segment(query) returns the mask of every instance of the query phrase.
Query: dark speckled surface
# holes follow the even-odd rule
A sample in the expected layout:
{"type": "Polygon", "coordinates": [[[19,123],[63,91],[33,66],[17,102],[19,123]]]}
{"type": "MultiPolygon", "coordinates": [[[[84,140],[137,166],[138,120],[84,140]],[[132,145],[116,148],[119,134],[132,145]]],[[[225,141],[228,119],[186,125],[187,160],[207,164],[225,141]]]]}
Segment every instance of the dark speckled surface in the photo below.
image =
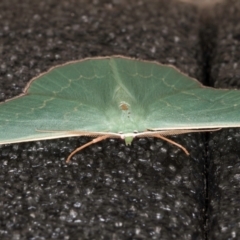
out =
{"type": "MultiPolygon", "coordinates": [[[[227,129],[216,133],[212,134],[209,139],[209,207],[208,211],[209,219],[208,233],[209,239],[240,239],[240,129],[227,129]]],[[[211,73],[211,81],[214,86],[220,88],[240,88],[240,2],[231,0],[225,3],[220,5],[215,8],[215,25],[221,23],[217,33],[216,44],[211,64],[212,68],[211,73]]]]}
{"type": "MultiPolygon", "coordinates": [[[[237,221],[233,220],[238,217],[235,207],[237,206],[237,169],[239,136],[235,130],[226,130],[213,134],[187,134],[172,138],[186,147],[191,153],[189,158],[179,149],[159,140],[149,138],[134,140],[132,146],[125,146],[121,140],[108,140],[92,146],[74,156],[71,164],[65,164],[65,159],[73,149],[89,140],[89,138],[75,138],[0,146],[0,239],[165,239],[212,239],[216,236],[221,240],[222,219],[227,216],[218,212],[224,202],[224,210],[238,229],[237,221]],[[227,181],[232,176],[234,184],[227,181]],[[234,171],[229,170],[232,163],[234,171]]],[[[200,50],[204,43],[199,37],[205,30],[201,24],[197,7],[172,1],[155,0],[147,1],[72,1],[33,1],[1,0],[0,5],[0,101],[18,95],[31,78],[55,65],[71,60],[94,56],[103,56],[117,54],[173,64],[191,76],[203,81],[206,76],[203,67],[205,63],[200,50]]],[[[223,81],[216,74],[223,74],[220,70],[222,56],[220,50],[215,52],[211,62],[215,69],[211,73],[213,81],[223,81]]],[[[213,36],[222,41],[222,45],[215,45],[215,49],[220,49],[223,53],[228,46],[224,45],[224,29],[221,34],[213,36]]],[[[217,25],[217,18],[225,17],[220,6],[212,26],[217,25]]],[[[228,226],[227,232],[231,233],[233,238],[232,228],[228,226]]],[[[235,66],[230,62],[229,68],[235,66]]],[[[227,17],[225,21],[226,27],[228,23],[227,17]]],[[[207,32],[211,32],[211,25],[207,32]]]]}

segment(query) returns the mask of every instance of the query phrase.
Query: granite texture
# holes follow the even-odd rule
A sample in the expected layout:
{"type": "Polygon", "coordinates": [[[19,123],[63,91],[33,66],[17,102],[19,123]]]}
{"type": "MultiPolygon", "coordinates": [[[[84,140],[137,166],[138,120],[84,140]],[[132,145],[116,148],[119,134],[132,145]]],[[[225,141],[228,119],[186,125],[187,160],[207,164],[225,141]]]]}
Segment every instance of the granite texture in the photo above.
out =
{"type": "MultiPolygon", "coordinates": [[[[240,239],[240,151],[240,129],[226,129],[209,135],[209,150],[208,165],[209,171],[208,180],[209,186],[208,190],[209,204],[208,212],[209,222],[207,231],[209,239],[240,239]]],[[[240,2],[235,0],[230,0],[215,7],[214,19],[213,24],[218,27],[213,52],[210,63],[211,67],[210,82],[214,87],[221,88],[240,88],[240,2]]]]}

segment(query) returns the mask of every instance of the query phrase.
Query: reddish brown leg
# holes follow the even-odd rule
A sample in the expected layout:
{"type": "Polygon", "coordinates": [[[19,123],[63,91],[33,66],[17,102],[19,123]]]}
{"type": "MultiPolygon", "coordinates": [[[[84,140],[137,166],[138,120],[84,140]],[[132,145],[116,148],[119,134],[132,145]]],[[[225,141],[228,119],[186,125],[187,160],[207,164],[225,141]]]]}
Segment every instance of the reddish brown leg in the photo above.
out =
{"type": "Polygon", "coordinates": [[[189,155],[189,153],[186,148],[185,148],[181,145],[172,140],[169,139],[161,135],[154,135],[154,137],[156,137],[166,141],[182,149],[186,154],[187,155],[189,155]]]}
{"type": "Polygon", "coordinates": [[[74,154],[75,154],[85,148],[91,145],[104,140],[112,136],[108,135],[102,135],[104,136],[100,136],[96,138],[95,138],[91,141],[76,149],[69,155],[66,161],[68,163],[74,154]]]}

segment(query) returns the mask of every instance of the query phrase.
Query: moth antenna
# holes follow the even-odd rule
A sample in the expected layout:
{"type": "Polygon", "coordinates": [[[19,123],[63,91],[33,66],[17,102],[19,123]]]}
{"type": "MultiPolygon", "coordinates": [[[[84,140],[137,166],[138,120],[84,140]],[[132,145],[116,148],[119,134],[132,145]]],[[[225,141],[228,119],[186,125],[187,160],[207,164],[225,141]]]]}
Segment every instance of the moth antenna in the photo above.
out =
{"type": "Polygon", "coordinates": [[[176,143],[176,142],[165,137],[161,135],[153,135],[153,137],[156,137],[166,141],[180,148],[184,151],[186,155],[190,155],[186,148],[184,147],[180,144],[176,143]]]}
{"type": "Polygon", "coordinates": [[[91,141],[87,143],[82,146],[75,149],[68,157],[66,161],[68,163],[69,163],[73,155],[74,155],[78,152],[87,147],[91,145],[104,140],[113,136],[109,135],[102,135],[104,136],[100,136],[96,138],[95,138],[91,141]]]}

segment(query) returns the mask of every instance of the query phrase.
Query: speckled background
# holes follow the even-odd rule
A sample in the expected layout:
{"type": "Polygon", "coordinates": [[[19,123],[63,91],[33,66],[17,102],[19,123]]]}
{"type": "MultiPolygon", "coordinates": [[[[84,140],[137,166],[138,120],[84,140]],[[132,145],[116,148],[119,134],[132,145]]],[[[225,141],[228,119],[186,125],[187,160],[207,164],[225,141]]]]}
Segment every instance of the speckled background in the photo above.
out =
{"type": "MultiPolygon", "coordinates": [[[[148,138],[134,140],[132,146],[127,146],[119,139],[108,140],[92,146],[75,155],[69,165],[64,162],[70,151],[89,140],[89,138],[76,138],[7,145],[0,146],[0,239],[171,239],[238,239],[240,232],[239,210],[240,204],[238,197],[240,176],[239,161],[239,151],[240,134],[238,130],[229,129],[210,134],[206,133],[187,134],[171,138],[184,145],[191,153],[189,158],[179,149],[160,140],[148,138]]],[[[18,95],[31,78],[55,65],[69,61],[86,57],[118,54],[172,64],[208,85],[219,87],[238,87],[240,75],[238,70],[240,34],[239,19],[240,4],[237,0],[215,6],[208,10],[200,11],[197,6],[166,0],[136,1],[132,0],[94,1],[61,0],[33,1],[1,0],[0,5],[0,101],[18,95]]]]}
{"type": "MultiPolygon", "coordinates": [[[[212,134],[209,139],[209,155],[208,162],[209,170],[208,179],[209,189],[208,228],[208,233],[209,239],[240,239],[240,129],[227,129],[212,134]]],[[[220,88],[240,88],[240,1],[231,0],[215,7],[215,15],[212,23],[216,25],[216,37],[213,52],[210,62],[211,68],[209,82],[214,86],[220,88]]]]}

